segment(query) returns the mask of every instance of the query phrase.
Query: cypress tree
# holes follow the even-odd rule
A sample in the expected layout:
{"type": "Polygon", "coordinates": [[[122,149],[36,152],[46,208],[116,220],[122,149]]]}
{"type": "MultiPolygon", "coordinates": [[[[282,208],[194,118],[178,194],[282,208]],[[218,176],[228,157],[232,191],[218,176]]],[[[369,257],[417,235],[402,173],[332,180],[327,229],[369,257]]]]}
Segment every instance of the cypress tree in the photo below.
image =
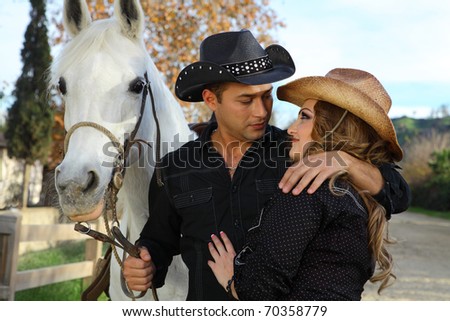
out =
{"type": "Polygon", "coordinates": [[[53,113],[50,107],[49,97],[47,93],[46,72],[51,62],[51,55],[47,32],[46,7],[45,0],[30,0],[31,5],[30,16],[30,22],[25,33],[25,38],[21,52],[21,57],[23,65],[21,74],[16,82],[13,94],[15,101],[8,110],[5,137],[8,143],[8,156],[24,160],[26,165],[24,177],[24,207],[26,204],[30,165],[39,160],[42,164],[46,164],[51,145],[51,132],[53,124],[53,113]]]}

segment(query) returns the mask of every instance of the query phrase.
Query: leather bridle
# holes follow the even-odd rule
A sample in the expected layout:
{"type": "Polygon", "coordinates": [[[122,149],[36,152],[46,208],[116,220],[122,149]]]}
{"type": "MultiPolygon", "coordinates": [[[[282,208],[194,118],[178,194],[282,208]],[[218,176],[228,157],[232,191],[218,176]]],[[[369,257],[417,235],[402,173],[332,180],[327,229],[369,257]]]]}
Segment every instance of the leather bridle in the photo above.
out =
{"type": "MultiPolygon", "coordinates": [[[[160,127],[156,112],[153,94],[147,73],[144,74],[145,82],[142,97],[139,117],[133,130],[123,144],[119,141],[113,133],[106,128],[94,122],[85,121],[77,123],[70,128],[67,132],[64,143],[64,155],[67,151],[70,138],[74,131],[81,127],[91,127],[101,132],[109,138],[118,152],[115,158],[113,168],[112,175],[105,196],[105,204],[102,215],[103,214],[107,235],[91,229],[88,223],[88,227],[80,223],[75,224],[75,230],[81,233],[86,234],[100,241],[110,243],[115,257],[121,268],[121,283],[122,289],[127,296],[134,300],[143,297],[147,291],[142,291],[139,295],[135,296],[133,292],[129,290],[123,275],[123,259],[120,258],[115,247],[119,247],[133,257],[140,258],[139,252],[139,248],[128,241],[126,237],[121,233],[116,209],[117,195],[122,185],[129,155],[131,149],[134,144],[138,144],[139,152],[141,149],[141,143],[153,148],[149,143],[141,139],[136,139],[135,137],[140,127],[145,109],[147,95],[150,96],[153,116],[156,124],[155,168],[155,173],[159,187],[163,185],[160,163],[161,154],[160,147],[161,143],[160,134],[160,127]],[[107,210],[111,210],[113,220],[111,229],[108,223],[107,210]]],[[[156,290],[153,286],[151,287],[154,300],[159,301],[156,290]]]]}

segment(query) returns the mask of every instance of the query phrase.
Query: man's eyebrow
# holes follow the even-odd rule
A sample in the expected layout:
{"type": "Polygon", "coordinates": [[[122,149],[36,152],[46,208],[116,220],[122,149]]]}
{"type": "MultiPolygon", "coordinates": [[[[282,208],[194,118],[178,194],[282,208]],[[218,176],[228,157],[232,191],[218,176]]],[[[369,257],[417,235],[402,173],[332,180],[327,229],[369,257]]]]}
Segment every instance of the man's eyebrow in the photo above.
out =
{"type": "Polygon", "coordinates": [[[273,87],[271,87],[271,88],[267,90],[262,92],[252,93],[244,93],[237,96],[238,98],[243,97],[253,97],[266,94],[273,91],[273,87]]]}

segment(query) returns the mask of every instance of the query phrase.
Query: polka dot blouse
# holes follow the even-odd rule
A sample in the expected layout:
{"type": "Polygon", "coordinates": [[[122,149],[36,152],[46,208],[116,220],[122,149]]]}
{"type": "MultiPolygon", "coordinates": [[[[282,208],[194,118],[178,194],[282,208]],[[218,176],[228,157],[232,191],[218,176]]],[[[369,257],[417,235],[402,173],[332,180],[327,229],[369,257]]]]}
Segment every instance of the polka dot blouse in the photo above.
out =
{"type": "Polygon", "coordinates": [[[235,286],[240,300],[360,300],[366,282],[373,275],[374,265],[368,247],[367,220],[368,216],[362,201],[355,190],[340,181],[336,190],[340,195],[333,195],[329,189],[327,180],[312,196],[303,191],[299,196],[279,192],[266,207],[253,228],[248,231],[247,244],[235,258],[235,286]]]}

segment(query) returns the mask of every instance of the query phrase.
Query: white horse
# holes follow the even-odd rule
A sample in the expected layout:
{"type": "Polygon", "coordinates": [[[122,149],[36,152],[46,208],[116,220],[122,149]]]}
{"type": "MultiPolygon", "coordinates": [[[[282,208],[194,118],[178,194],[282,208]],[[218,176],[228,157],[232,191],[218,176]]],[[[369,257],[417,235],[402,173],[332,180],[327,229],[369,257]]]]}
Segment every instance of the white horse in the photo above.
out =
{"type": "MultiPolygon", "coordinates": [[[[88,7],[84,0],[64,0],[64,26],[72,39],[62,50],[51,66],[50,85],[57,85],[65,101],[65,128],[70,134],[64,159],[56,169],[55,182],[61,208],[65,216],[74,221],[93,221],[103,213],[105,194],[113,173],[113,163],[118,161],[118,143],[125,145],[125,141],[138,125],[135,138],[148,142],[155,142],[157,133],[151,101],[146,89],[147,79],[153,95],[157,118],[161,126],[161,140],[164,146],[162,154],[179,147],[182,143],[194,138],[178,103],[164,83],[158,70],[148,55],[143,41],[144,19],[143,12],[138,0],[116,0],[114,17],[92,22],[88,11],[88,7]],[[141,114],[143,99],[145,103],[141,114]]],[[[154,167],[156,143],[150,147],[144,145],[140,154],[134,146],[125,160],[130,164],[126,169],[123,184],[118,194],[118,206],[121,210],[120,230],[134,243],[148,218],[148,190],[154,167]]],[[[161,300],[184,300],[187,292],[187,270],[178,255],[173,263],[164,287],[157,290],[161,300]]],[[[112,300],[129,300],[120,287],[120,267],[113,256],[111,263],[110,295],[112,300]]],[[[142,299],[153,299],[149,291],[142,299]]]]}

